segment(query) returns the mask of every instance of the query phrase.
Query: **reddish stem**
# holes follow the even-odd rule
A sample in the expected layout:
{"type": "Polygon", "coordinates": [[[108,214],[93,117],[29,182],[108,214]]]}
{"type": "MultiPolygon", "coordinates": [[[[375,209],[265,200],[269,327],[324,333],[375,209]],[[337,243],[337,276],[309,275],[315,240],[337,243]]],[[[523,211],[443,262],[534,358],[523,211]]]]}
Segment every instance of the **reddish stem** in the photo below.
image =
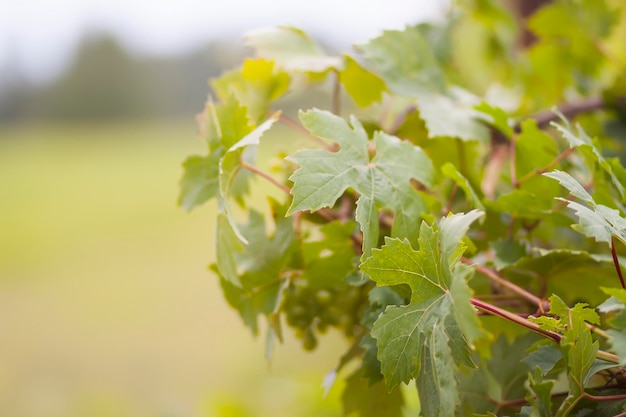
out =
{"type": "Polygon", "coordinates": [[[540,335],[548,338],[552,340],[556,343],[560,343],[562,336],[554,332],[548,331],[540,328],[540,326],[535,323],[492,305],[476,299],[470,299],[471,304],[480,309],[519,325],[528,329],[540,335]]]}
{"type": "Polygon", "coordinates": [[[475,264],[473,261],[467,258],[463,257],[460,261],[468,265],[475,265],[477,271],[491,280],[509,289],[522,297],[538,307],[542,307],[544,303],[542,299],[529,292],[513,283],[501,277],[497,273],[490,269],[480,265],[475,264]]]}
{"type": "Polygon", "coordinates": [[[242,167],[264,178],[279,188],[286,193],[290,195],[290,188],[280,182],[268,174],[262,171],[256,167],[242,160],[241,159],[240,163],[242,167]]]}
{"type": "Polygon", "coordinates": [[[615,248],[615,240],[614,236],[611,236],[611,252],[613,260],[614,265],[620,281],[620,283],[623,289],[626,289],[626,285],[621,269],[618,257],[615,248]]]}
{"type": "Polygon", "coordinates": [[[542,168],[531,171],[526,174],[515,183],[516,187],[533,177],[537,175],[540,175],[550,170],[571,153],[575,149],[570,147],[557,156],[555,159],[542,168]]]}

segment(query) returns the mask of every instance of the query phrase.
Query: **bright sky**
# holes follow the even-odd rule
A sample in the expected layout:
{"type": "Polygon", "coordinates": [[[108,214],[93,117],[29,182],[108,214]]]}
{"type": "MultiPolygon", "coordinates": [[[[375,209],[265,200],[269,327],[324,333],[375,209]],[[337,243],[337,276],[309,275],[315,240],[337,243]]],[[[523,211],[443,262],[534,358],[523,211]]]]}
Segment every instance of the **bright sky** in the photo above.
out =
{"type": "Polygon", "coordinates": [[[446,0],[60,0],[0,0],[0,69],[9,62],[23,71],[33,80],[47,80],[62,70],[83,33],[91,31],[108,30],[118,35],[127,46],[138,52],[161,53],[184,51],[200,45],[215,36],[224,35],[239,37],[248,30],[279,24],[290,24],[306,29],[315,29],[333,36],[340,45],[347,46],[374,37],[384,29],[402,28],[405,24],[440,16],[446,11],[446,0]]]}

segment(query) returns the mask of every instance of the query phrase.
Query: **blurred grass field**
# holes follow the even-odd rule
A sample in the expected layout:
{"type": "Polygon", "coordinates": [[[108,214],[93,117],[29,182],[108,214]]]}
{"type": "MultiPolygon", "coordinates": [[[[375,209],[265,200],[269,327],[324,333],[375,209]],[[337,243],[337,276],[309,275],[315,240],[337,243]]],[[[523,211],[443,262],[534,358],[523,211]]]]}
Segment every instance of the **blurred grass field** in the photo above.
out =
{"type": "Polygon", "coordinates": [[[132,416],[168,417],[339,416],[339,387],[334,387],[328,399],[322,400],[321,380],[340,356],[338,339],[332,337],[313,354],[304,353],[296,341],[289,339],[277,350],[270,368],[264,358],[264,340],[254,340],[235,312],[226,305],[216,280],[206,268],[213,255],[213,218],[215,206],[209,205],[187,214],[175,206],[181,161],[189,154],[205,152],[192,120],[177,122],[9,127],[0,128],[0,415],[13,417],[132,416]]]}

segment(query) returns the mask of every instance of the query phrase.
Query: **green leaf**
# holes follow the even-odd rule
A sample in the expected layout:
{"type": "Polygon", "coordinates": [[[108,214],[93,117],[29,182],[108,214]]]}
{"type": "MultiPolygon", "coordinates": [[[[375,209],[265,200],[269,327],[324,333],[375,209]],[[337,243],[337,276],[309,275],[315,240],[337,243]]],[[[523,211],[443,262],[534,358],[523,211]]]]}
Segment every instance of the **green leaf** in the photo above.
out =
{"type": "Polygon", "coordinates": [[[354,251],[350,237],[357,226],[354,222],[346,222],[334,221],[320,227],[321,239],[303,242],[302,253],[304,263],[303,270],[303,276],[308,282],[308,286],[314,289],[323,288],[336,285],[342,282],[349,273],[355,269],[352,259],[354,255],[354,251]]]}
{"type": "MultiPolygon", "coordinates": [[[[293,219],[284,217],[285,209],[273,201],[272,206],[274,212],[275,230],[269,237],[266,233],[266,227],[262,214],[251,209],[248,222],[239,228],[247,243],[239,247],[237,251],[229,252],[229,246],[219,244],[218,249],[216,269],[221,278],[221,284],[229,304],[239,312],[245,323],[256,336],[258,332],[257,315],[268,316],[276,311],[280,304],[281,298],[288,281],[285,274],[294,249],[293,219]],[[236,269],[229,273],[236,274],[236,279],[227,276],[226,272],[230,266],[236,269]]],[[[227,228],[230,224],[222,213],[220,217],[222,225],[227,228]]],[[[231,237],[228,241],[238,242],[231,237]]]]}
{"type": "Polygon", "coordinates": [[[246,108],[241,106],[234,96],[229,96],[226,101],[216,105],[212,101],[208,102],[203,112],[199,117],[199,129],[200,135],[208,144],[209,152],[208,156],[192,156],[183,163],[184,172],[181,182],[181,190],[179,198],[179,203],[184,209],[189,210],[217,196],[219,189],[219,162],[229,148],[251,132],[253,127],[248,118],[246,108]]]}
{"type": "MultiPolygon", "coordinates": [[[[558,361],[563,358],[562,352],[556,347],[552,345],[540,345],[537,349],[531,352],[523,361],[531,370],[539,369],[544,376],[553,369],[558,361]]],[[[556,330],[554,326],[551,330],[556,330]]]]}
{"type": "Polygon", "coordinates": [[[601,288],[605,293],[612,296],[604,303],[607,304],[610,300],[614,300],[609,304],[604,306],[602,310],[597,308],[604,313],[617,311],[613,316],[609,317],[608,322],[613,329],[607,330],[607,334],[610,336],[609,341],[613,352],[614,352],[619,356],[621,365],[626,364],[626,311],[624,303],[626,299],[626,290],[619,288],[601,288]]]}
{"type": "Polygon", "coordinates": [[[477,358],[480,362],[478,369],[457,374],[459,381],[459,388],[461,403],[457,415],[461,410],[467,415],[473,415],[477,413],[498,412],[498,415],[503,415],[507,412],[511,412],[516,408],[499,407],[497,403],[503,403],[521,398],[525,395],[524,383],[527,372],[526,366],[522,361],[526,354],[528,348],[537,341],[538,336],[529,333],[510,342],[503,335],[491,342],[489,348],[491,357],[487,358],[477,358]]]}
{"type": "Polygon", "coordinates": [[[267,131],[271,128],[278,118],[278,113],[272,116],[244,137],[230,147],[219,161],[219,194],[220,210],[225,212],[231,224],[233,230],[240,238],[244,243],[245,241],[239,233],[230,208],[229,198],[232,193],[236,199],[241,197],[241,189],[247,190],[247,180],[251,174],[247,171],[242,171],[242,161],[246,160],[249,164],[253,163],[254,156],[261,137],[267,131]],[[249,175],[237,185],[236,180],[244,172],[249,175]]]}
{"type": "Polygon", "coordinates": [[[345,390],[342,395],[342,399],[344,416],[375,417],[399,417],[403,416],[402,408],[404,403],[401,391],[398,387],[388,392],[383,382],[372,383],[364,376],[362,371],[358,370],[347,378],[345,390]]]}
{"type": "Polygon", "coordinates": [[[441,171],[443,175],[453,180],[457,186],[461,188],[464,192],[467,198],[471,203],[472,207],[477,209],[484,210],[485,208],[476,192],[473,188],[468,179],[462,175],[458,169],[450,162],[446,162],[441,167],[441,171]]]}
{"type": "Polygon", "coordinates": [[[429,138],[444,137],[458,138],[465,141],[478,141],[488,143],[490,136],[489,129],[480,121],[474,108],[477,103],[478,99],[466,91],[457,88],[448,90],[445,94],[423,92],[418,97],[418,105],[421,118],[425,121],[429,138]],[[454,114],[455,118],[450,118],[450,114],[454,114]]]}
{"type": "Polygon", "coordinates": [[[609,178],[612,184],[619,194],[622,199],[625,197],[625,190],[622,184],[616,176],[613,171],[611,164],[601,155],[600,151],[596,145],[578,123],[576,126],[576,131],[575,133],[567,121],[567,120],[563,118],[564,123],[563,125],[553,122],[552,124],[564,137],[572,148],[577,148],[594,163],[598,164],[609,178]]]}
{"type": "Polygon", "coordinates": [[[551,178],[556,180],[572,194],[573,196],[586,202],[593,206],[597,205],[596,204],[592,197],[579,182],[572,177],[572,176],[565,172],[556,170],[542,174],[546,177],[551,178]]]}
{"type": "Polygon", "coordinates": [[[204,203],[217,195],[218,185],[218,167],[220,155],[217,151],[207,156],[191,156],[186,159],[183,164],[184,173],[180,183],[180,194],[178,203],[184,210],[190,210],[204,203]]]}
{"type": "Polygon", "coordinates": [[[514,133],[512,126],[512,122],[507,113],[501,108],[492,106],[488,103],[483,101],[478,105],[473,108],[478,111],[477,117],[483,120],[494,127],[503,134],[506,138],[511,139],[514,133]]]}
{"type": "Polygon", "coordinates": [[[402,31],[384,31],[381,36],[371,40],[366,44],[356,46],[372,64],[387,84],[390,90],[402,96],[414,96],[425,91],[443,91],[445,87],[445,80],[433,52],[423,36],[417,28],[409,26],[402,31]]]}
{"type": "Polygon", "coordinates": [[[556,250],[534,250],[514,263],[504,268],[501,272],[506,278],[524,287],[531,288],[535,291],[539,291],[540,282],[545,282],[546,286],[545,291],[549,294],[558,294],[568,303],[583,301],[593,305],[597,305],[606,299],[605,293],[599,287],[615,285],[618,281],[610,254],[602,256],[580,251],[560,249],[556,250]],[[573,287],[577,291],[570,291],[573,287]]]}
{"type": "Polygon", "coordinates": [[[564,356],[568,371],[567,375],[569,391],[568,395],[559,408],[556,417],[563,417],[569,415],[577,404],[583,397],[585,385],[591,376],[589,372],[596,360],[596,354],[598,350],[598,342],[593,342],[590,330],[585,326],[584,317],[590,317],[591,310],[583,306],[578,306],[573,309],[568,308],[566,304],[557,295],[551,295],[550,300],[550,309],[551,313],[559,315],[562,323],[567,326],[563,334],[560,345],[564,356]]]}
{"type": "Polygon", "coordinates": [[[324,72],[330,69],[339,69],[341,65],[341,58],[327,55],[318,44],[311,39],[304,31],[290,26],[279,26],[249,32],[245,37],[247,45],[255,49],[258,55],[267,59],[275,61],[279,65],[289,71],[313,72],[317,73],[324,72]]]}
{"type": "Polygon", "coordinates": [[[510,238],[508,239],[499,239],[490,243],[490,245],[493,250],[495,255],[494,262],[496,269],[501,269],[516,262],[527,254],[526,246],[521,242],[510,238]]]}
{"type": "Polygon", "coordinates": [[[384,81],[376,75],[362,67],[358,62],[348,55],[344,55],[345,65],[340,73],[340,80],[346,91],[352,98],[357,105],[361,107],[366,107],[382,99],[382,94],[386,89],[384,81]]]}
{"type": "Polygon", "coordinates": [[[535,370],[534,374],[529,373],[528,378],[529,393],[531,394],[527,397],[532,407],[535,416],[540,417],[550,417],[553,415],[552,410],[552,391],[555,381],[553,380],[544,380],[543,377],[545,374],[538,366],[535,370]]]}
{"type": "Polygon", "coordinates": [[[373,251],[373,255],[362,264],[361,269],[380,285],[389,286],[407,284],[412,290],[411,302],[405,307],[388,307],[375,323],[372,333],[378,344],[378,355],[387,386],[391,388],[401,383],[417,377],[422,408],[438,413],[429,415],[453,415],[454,405],[458,396],[453,370],[459,365],[474,367],[468,352],[474,342],[484,334],[470,302],[471,292],[465,283],[473,269],[457,262],[463,250],[461,239],[472,221],[476,220],[482,213],[473,211],[467,214],[457,214],[442,220],[438,231],[423,223],[419,235],[419,251],[413,250],[407,241],[387,238],[384,247],[373,251]]]}
{"type": "Polygon", "coordinates": [[[402,297],[390,287],[375,287],[370,290],[368,297],[369,299],[369,305],[360,322],[368,331],[360,342],[360,346],[364,349],[362,370],[363,368],[363,376],[367,378],[372,382],[376,382],[383,379],[380,362],[377,357],[378,350],[375,339],[371,336],[370,332],[377,318],[383,313],[388,305],[398,306],[402,305],[404,301],[402,297]]]}
{"type": "Polygon", "coordinates": [[[356,217],[364,236],[363,246],[364,256],[368,256],[372,248],[378,246],[379,224],[379,210],[385,208],[394,210],[395,216],[391,236],[412,237],[417,235],[418,225],[416,221],[425,210],[425,203],[419,194],[411,185],[410,180],[415,179],[428,186],[432,183],[434,172],[431,162],[420,148],[378,131],[374,136],[376,155],[371,159],[368,152],[369,141],[366,132],[356,118],[351,118],[352,128],[345,120],[325,111],[312,110],[301,114],[301,120],[313,135],[334,141],[340,145],[340,150],[336,152],[324,150],[303,150],[288,158],[301,166],[290,178],[294,183],[292,191],[293,201],[288,214],[303,210],[315,211],[323,207],[332,207],[337,199],[350,187],[360,195],[357,201],[356,217]]]}
{"type": "Polygon", "coordinates": [[[288,91],[290,79],[288,74],[282,70],[277,69],[273,61],[262,59],[246,59],[241,69],[229,72],[211,81],[211,85],[222,100],[232,95],[236,97],[242,105],[246,107],[250,118],[255,122],[265,119],[269,109],[269,105],[288,91]]]}
{"type": "Polygon", "coordinates": [[[619,211],[601,204],[597,204],[578,182],[568,174],[563,172],[558,171],[556,172],[543,174],[549,177],[557,180],[569,190],[575,196],[589,204],[591,208],[576,202],[567,200],[561,198],[562,201],[566,202],[568,207],[573,209],[579,220],[577,225],[572,226],[574,229],[588,237],[593,238],[598,242],[604,242],[612,246],[612,235],[626,245],[626,219],[622,217],[619,211]]]}
{"type": "MultiPolygon", "coordinates": [[[[521,131],[517,136],[515,140],[515,161],[516,179],[519,180],[530,174],[551,164],[557,158],[559,151],[556,142],[553,138],[537,127],[537,123],[534,120],[530,119],[524,121],[521,125],[521,131]]],[[[549,199],[553,196],[558,195],[559,191],[558,185],[553,182],[548,180],[540,175],[534,175],[520,184],[520,188],[541,197],[545,200],[549,199]]]]}

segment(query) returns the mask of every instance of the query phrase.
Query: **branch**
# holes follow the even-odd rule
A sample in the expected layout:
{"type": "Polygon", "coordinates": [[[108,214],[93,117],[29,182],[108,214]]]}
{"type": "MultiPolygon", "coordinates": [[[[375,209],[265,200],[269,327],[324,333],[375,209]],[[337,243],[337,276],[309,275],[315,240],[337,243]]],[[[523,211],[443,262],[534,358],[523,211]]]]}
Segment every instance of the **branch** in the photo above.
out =
{"type": "Polygon", "coordinates": [[[282,123],[297,131],[315,142],[325,148],[329,149],[333,147],[321,139],[313,135],[297,121],[281,113],[278,120],[282,123]]]}
{"type": "Polygon", "coordinates": [[[583,397],[592,401],[613,401],[622,400],[626,399],[626,394],[611,395],[603,396],[597,396],[583,392],[583,397]]]}
{"type": "Polygon", "coordinates": [[[462,257],[461,262],[471,266],[475,265],[477,271],[491,280],[509,289],[523,298],[527,300],[537,307],[543,308],[544,304],[544,300],[511,282],[503,278],[494,271],[481,265],[476,264],[468,258],[462,257]]]}
{"type": "Polygon", "coordinates": [[[479,309],[489,313],[503,318],[530,330],[540,335],[550,339],[556,343],[560,343],[562,337],[560,334],[542,329],[537,324],[510,312],[499,308],[495,306],[473,298],[469,302],[479,309]]]}
{"type": "Polygon", "coordinates": [[[273,184],[286,193],[290,195],[290,188],[280,182],[268,174],[254,166],[242,160],[241,159],[240,163],[242,167],[264,178],[273,184]]]}
{"type": "Polygon", "coordinates": [[[623,289],[626,289],[626,284],[623,277],[618,257],[615,248],[615,239],[613,235],[611,237],[611,252],[613,260],[614,265],[618,275],[621,285],[623,289]]]}
{"type": "MultiPolygon", "coordinates": [[[[605,104],[601,97],[594,97],[577,102],[558,105],[557,107],[562,114],[567,118],[571,118],[579,114],[598,110],[604,108],[605,104]]],[[[547,110],[538,113],[530,117],[537,122],[538,127],[543,128],[549,125],[552,121],[556,121],[561,118],[551,110],[547,110]]],[[[521,132],[521,122],[514,125],[514,131],[517,133],[521,132]]]]}
{"type": "Polygon", "coordinates": [[[564,151],[556,157],[552,161],[542,168],[533,170],[524,175],[523,177],[513,183],[514,186],[517,187],[524,182],[537,175],[540,175],[550,170],[571,153],[574,149],[572,146],[564,151]]]}

